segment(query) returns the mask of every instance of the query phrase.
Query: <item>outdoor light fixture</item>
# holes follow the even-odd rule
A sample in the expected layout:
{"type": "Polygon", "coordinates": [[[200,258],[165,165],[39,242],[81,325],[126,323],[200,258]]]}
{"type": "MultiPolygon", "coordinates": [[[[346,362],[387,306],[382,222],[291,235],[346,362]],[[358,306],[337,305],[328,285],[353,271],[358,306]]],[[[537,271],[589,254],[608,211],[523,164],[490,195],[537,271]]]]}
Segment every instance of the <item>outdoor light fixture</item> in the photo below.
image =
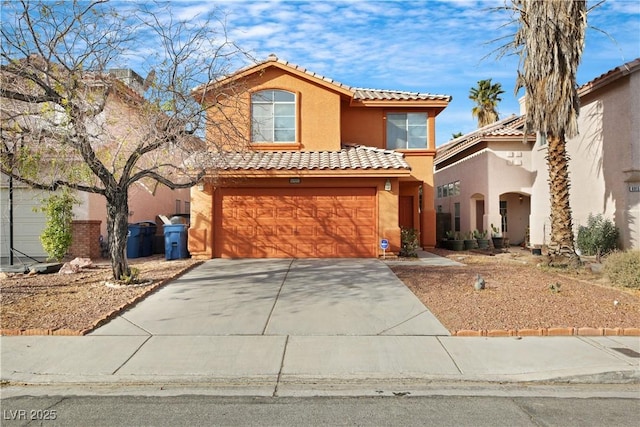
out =
{"type": "Polygon", "coordinates": [[[392,187],[392,185],[390,179],[386,179],[385,185],[384,187],[385,191],[391,191],[392,187]]]}
{"type": "Polygon", "coordinates": [[[204,183],[198,183],[197,185],[197,189],[200,191],[204,191],[204,183]]]}
{"type": "Polygon", "coordinates": [[[289,181],[290,184],[299,184],[301,183],[301,179],[299,178],[290,178],[289,181]]]}

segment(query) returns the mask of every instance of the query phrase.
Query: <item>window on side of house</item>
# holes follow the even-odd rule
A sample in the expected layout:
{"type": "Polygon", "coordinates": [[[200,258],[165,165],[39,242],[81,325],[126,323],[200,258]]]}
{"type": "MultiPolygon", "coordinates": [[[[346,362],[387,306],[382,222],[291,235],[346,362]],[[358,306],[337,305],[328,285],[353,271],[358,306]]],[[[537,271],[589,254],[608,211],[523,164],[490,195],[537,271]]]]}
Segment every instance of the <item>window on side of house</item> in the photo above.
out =
{"type": "Polygon", "coordinates": [[[504,233],[508,232],[507,210],[507,201],[500,201],[499,204],[499,209],[501,217],[501,231],[504,233]]]}
{"type": "Polygon", "coordinates": [[[437,189],[437,198],[442,198],[443,196],[443,190],[442,186],[438,186],[437,189]]]}
{"type": "Polygon", "coordinates": [[[175,212],[176,214],[180,214],[181,212],[181,200],[177,199],[176,198],[175,205],[175,212]]]}
{"type": "Polygon", "coordinates": [[[254,93],[251,97],[252,133],[252,142],[296,142],[296,95],[290,92],[281,90],[265,90],[254,93]]]}
{"type": "Polygon", "coordinates": [[[454,231],[458,232],[461,231],[460,226],[460,203],[454,203],[454,231]]]}
{"type": "Polygon", "coordinates": [[[388,113],[386,117],[386,141],[387,149],[423,149],[427,148],[427,113],[388,113]]]}
{"type": "Polygon", "coordinates": [[[547,142],[546,135],[542,133],[538,132],[536,135],[536,145],[543,147],[547,145],[547,142]]]}

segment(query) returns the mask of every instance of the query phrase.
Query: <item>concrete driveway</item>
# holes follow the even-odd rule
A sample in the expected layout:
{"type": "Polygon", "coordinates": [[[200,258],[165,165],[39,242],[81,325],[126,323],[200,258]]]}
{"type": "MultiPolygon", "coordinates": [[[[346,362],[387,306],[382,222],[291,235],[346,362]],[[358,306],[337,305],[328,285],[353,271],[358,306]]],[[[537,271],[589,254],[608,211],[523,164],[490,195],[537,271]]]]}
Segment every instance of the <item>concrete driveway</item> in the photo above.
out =
{"type": "Polygon", "coordinates": [[[425,336],[450,335],[445,328],[383,262],[373,259],[252,259],[236,260],[214,259],[207,262],[172,282],[111,322],[94,331],[91,335],[216,336],[226,335],[333,336],[420,335],[425,336]]]}

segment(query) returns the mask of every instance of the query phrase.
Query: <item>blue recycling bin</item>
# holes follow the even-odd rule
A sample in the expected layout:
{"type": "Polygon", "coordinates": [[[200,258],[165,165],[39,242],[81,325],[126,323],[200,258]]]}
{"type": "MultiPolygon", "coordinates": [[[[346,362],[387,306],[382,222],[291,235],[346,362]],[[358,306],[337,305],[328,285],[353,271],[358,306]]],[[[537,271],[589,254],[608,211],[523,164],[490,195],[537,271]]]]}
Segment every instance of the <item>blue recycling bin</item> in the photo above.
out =
{"type": "Polygon", "coordinates": [[[140,257],[147,257],[153,255],[153,242],[157,227],[155,223],[151,221],[144,221],[136,224],[136,225],[140,226],[141,243],[140,248],[140,257]]]}
{"type": "Polygon", "coordinates": [[[142,227],[137,224],[128,224],[127,245],[127,258],[136,258],[140,257],[141,248],[142,242],[142,227]]]}
{"type": "Polygon", "coordinates": [[[170,260],[188,258],[187,239],[187,224],[165,224],[163,227],[165,242],[165,259],[170,260]]]}

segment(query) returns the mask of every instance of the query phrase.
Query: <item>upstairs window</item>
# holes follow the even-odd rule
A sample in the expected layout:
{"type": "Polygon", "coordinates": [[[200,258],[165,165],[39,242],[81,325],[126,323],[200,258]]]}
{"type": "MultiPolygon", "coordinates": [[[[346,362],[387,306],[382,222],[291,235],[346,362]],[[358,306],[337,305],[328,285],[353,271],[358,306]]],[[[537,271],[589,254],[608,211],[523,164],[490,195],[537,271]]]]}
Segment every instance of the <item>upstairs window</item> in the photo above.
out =
{"type": "Polygon", "coordinates": [[[296,142],[296,98],[294,93],[280,90],[265,90],[252,94],[251,99],[252,131],[252,142],[296,142]]]}
{"type": "Polygon", "coordinates": [[[387,116],[387,130],[386,135],[387,149],[423,149],[427,148],[427,113],[389,113],[387,116]]]}

